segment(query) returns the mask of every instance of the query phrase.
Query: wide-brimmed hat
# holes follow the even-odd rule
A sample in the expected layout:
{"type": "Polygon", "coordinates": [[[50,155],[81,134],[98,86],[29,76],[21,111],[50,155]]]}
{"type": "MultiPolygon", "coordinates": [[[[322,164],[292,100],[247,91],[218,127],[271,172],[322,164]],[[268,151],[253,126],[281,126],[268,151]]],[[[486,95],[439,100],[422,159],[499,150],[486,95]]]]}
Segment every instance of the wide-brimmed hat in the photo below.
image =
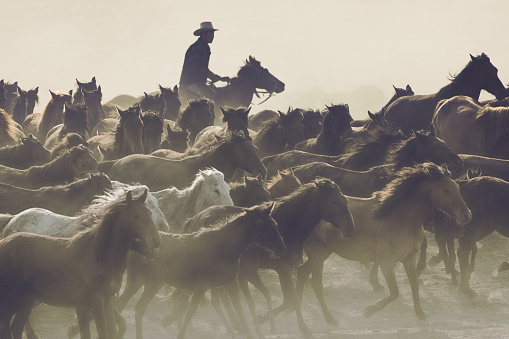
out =
{"type": "Polygon", "coordinates": [[[219,29],[215,29],[213,26],[211,22],[202,22],[199,29],[195,30],[193,34],[196,36],[199,36],[202,32],[209,31],[216,31],[219,29]]]}

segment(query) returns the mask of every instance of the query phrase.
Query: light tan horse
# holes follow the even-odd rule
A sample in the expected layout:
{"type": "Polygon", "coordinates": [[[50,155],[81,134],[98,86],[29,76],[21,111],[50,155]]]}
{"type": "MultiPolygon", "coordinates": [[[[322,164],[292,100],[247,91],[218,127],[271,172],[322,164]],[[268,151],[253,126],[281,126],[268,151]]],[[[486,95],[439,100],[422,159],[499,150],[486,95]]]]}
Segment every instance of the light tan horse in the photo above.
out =
{"type": "Polygon", "coordinates": [[[457,96],[450,99],[441,101],[437,107],[432,123],[435,128],[437,137],[443,139],[449,147],[458,153],[471,154],[494,158],[509,159],[509,107],[500,107],[482,106],[478,101],[466,96],[457,96]]]}

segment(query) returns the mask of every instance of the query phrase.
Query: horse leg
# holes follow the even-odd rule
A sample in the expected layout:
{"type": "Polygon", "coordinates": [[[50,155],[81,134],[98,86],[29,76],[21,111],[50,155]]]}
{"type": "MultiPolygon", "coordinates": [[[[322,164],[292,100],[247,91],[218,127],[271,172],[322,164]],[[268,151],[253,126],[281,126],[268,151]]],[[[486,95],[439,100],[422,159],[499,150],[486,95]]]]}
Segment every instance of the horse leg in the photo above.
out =
{"type": "Polygon", "coordinates": [[[122,316],[120,312],[114,306],[113,311],[114,309],[115,323],[117,324],[118,330],[116,337],[117,339],[121,339],[123,338],[127,328],[127,324],[125,320],[122,316]]]}
{"type": "Polygon", "coordinates": [[[102,298],[97,298],[93,303],[92,310],[92,314],[94,318],[98,335],[98,339],[105,339],[109,338],[108,332],[108,328],[106,318],[105,306],[105,302],[102,298]]]}
{"type": "Polygon", "coordinates": [[[21,306],[16,313],[12,322],[11,327],[11,333],[13,339],[21,339],[24,327],[27,320],[28,319],[35,301],[34,299],[28,298],[22,301],[21,306]]]}
{"type": "Polygon", "coordinates": [[[425,236],[424,239],[422,243],[421,244],[419,260],[416,267],[416,274],[418,278],[426,266],[427,246],[427,240],[425,236]]]}
{"type": "Polygon", "coordinates": [[[232,326],[234,330],[238,331],[237,332],[241,331],[241,326],[239,321],[236,315],[232,304],[227,292],[224,288],[220,288],[220,294],[222,305],[223,305],[230,320],[232,326]]]}
{"type": "Polygon", "coordinates": [[[460,240],[459,245],[457,252],[458,260],[459,262],[461,282],[460,285],[461,290],[466,294],[470,296],[474,296],[477,294],[471,288],[469,284],[470,276],[469,257],[472,246],[471,244],[467,244],[465,240],[460,240]]]}
{"type": "Polygon", "coordinates": [[[446,240],[447,250],[448,254],[446,257],[447,261],[447,265],[446,267],[447,271],[451,274],[451,278],[452,284],[456,286],[458,285],[457,276],[460,273],[455,269],[456,259],[455,242],[455,238],[452,236],[448,236],[446,240]]]}
{"type": "Polygon", "coordinates": [[[426,320],[426,315],[422,308],[420,301],[419,289],[419,285],[418,278],[416,272],[415,256],[412,256],[412,258],[404,262],[404,267],[409,280],[410,285],[412,292],[413,299],[414,305],[414,309],[419,320],[426,320]]]}
{"type": "Polygon", "coordinates": [[[311,285],[319,302],[325,319],[328,324],[334,325],[338,324],[337,320],[333,317],[325,301],[323,293],[323,269],[324,261],[320,261],[318,262],[313,262],[312,268],[313,266],[311,285]]]}
{"type": "Polygon", "coordinates": [[[80,335],[80,339],[89,339],[91,338],[90,329],[90,320],[89,313],[90,309],[87,307],[76,307],[76,311],[79,330],[80,335]]]}
{"type": "MultiPolygon", "coordinates": [[[[235,332],[230,323],[227,319],[221,307],[221,301],[222,297],[220,294],[223,292],[217,287],[211,289],[211,303],[219,317],[225,327],[227,332],[230,336],[235,337],[235,332]]],[[[224,300],[224,302],[229,302],[225,300],[224,300]]]]}
{"type": "Polygon", "coordinates": [[[364,316],[368,317],[381,310],[388,304],[393,301],[398,297],[399,293],[399,289],[397,285],[396,277],[395,272],[395,263],[391,261],[386,262],[382,262],[380,265],[381,270],[388,286],[390,294],[385,298],[379,300],[375,303],[366,307],[363,312],[364,316]]]}
{"type": "MultiPolygon", "coordinates": [[[[186,330],[189,323],[196,311],[198,306],[206,291],[205,289],[201,290],[198,290],[193,292],[189,306],[187,310],[185,318],[183,323],[177,334],[177,339],[184,339],[186,330]]],[[[142,338],[138,338],[136,339],[140,339],[142,338]]]]}
{"type": "Polygon", "coordinates": [[[374,261],[369,276],[369,282],[374,292],[379,292],[383,291],[384,287],[380,284],[378,276],[379,263],[376,261],[374,261]]]}
{"type": "Polygon", "coordinates": [[[438,232],[436,233],[435,234],[435,240],[438,246],[439,251],[438,254],[430,258],[429,263],[430,266],[435,266],[437,265],[443,260],[447,270],[447,267],[446,258],[447,252],[446,245],[444,235],[438,232]]]}
{"type": "MultiPolygon", "coordinates": [[[[105,308],[105,319],[107,327],[108,333],[108,338],[117,338],[118,334],[117,327],[117,318],[116,313],[118,313],[115,308],[113,302],[113,295],[105,299],[104,310],[105,308]]],[[[124,331],[125,333],[125,328],[124,331]]]]}
{"type": "Polygon", "coordinates": [[[31,324],[30,317],[29,317],[26,322],[25,325],[25,334],[27,338],[28,339],[39,339],[39,338],[36,334],[31,324]]]}
{"type": "MultiPolygon", "coordinates": [[[[254,301],[250,292],[248,284],[248,279],[246,276],[239,274],[238,277],[238,283],[240,288],[243,293],[249,308],[250,312],[252,316],[255,329],[257,333],[260,333],[261,331],[258,320],[257,319],[254,301]]],[[[275,327],[272,326],[274,320],[271,318],[271,331],[275,332],[275,327]]],[[[272,305],[268,303],[270,310],[272,310],[272,305]]],[[[270,294],[269,297],[270,300],[270,294]]]]}
{"type": "MultiPolygon", "coordinates": [[[[311,337],[311,333],[307,327],[305,323],[302,315],[300,302],[296,292],[295,287],[292,280],[292,271],[293,267],[286,266],[279,268],[278,272],[280,283],[283,293],[284,299],[288,298],[296,312],[297,319],[299,326],[299,328],[305,337],[311,337]]],[[[283,301],[283,306],[286,301],[283,301]]],[[[276,311],[275,309],[275,314],[277,314],[276,311]]]]}
{"type": "Polygon", "coordinates": [[[179,289],[175,289],[171,294],[170,299],[173,302],[173,306],[172,311],[170,315],[164,317],[162,321],[162,325],[163,327],[167,327],[169,326],[179,319],[181,313],[179,312],[182,300],[187,298],[189,297],[185,291],[179,289]]]}
{"type": "Polygon", "coordinates": [[[118,311],[122,312],[128,302],[137,291],[144,285],[144,281],[142,277],[136,276],[136,273],[128,272],[126,280],[126,284],[124,290],[115,306],[118,311]]]}
{"type": "Polygon", "coordinates": [[[143,292],[140,298],[135,306],[135,315],[136,337],[138,339],[143,339],[142,321],[146,310],[149,304],[153,298],[156,294],[161,284],[148,281],[145,285],[143,292]]]}
{"type": "MultiPolygon", "coordinates": [[[[257,271],[250,275],[249,280],[264,296],[266,300],[268,310],[266,315],[258,317],[258,323],[263,323],[269,320],[270,322],[270,328],[271,332],[276,332],[275,318],[276,314],[273,309],[271,296],[270,292],[261,279],[258,273],[257,271]]],[[[282,311],[279,312],[278,314],[282,311]]]]}
{"type": "Polygon", "coordinates": [[[473,273],[475,265],[475,260],[478,248],[476,243],[475,242],[472,246],[471,252],[471,256],[470,267],[469,265],[470,271],[469,276],[473,273]]]}
{"type": "MultiPolygon", "coordinates": [[[[226,283],[225,286],[236,313],[238,319],[243,329],[243,331],[247,338],[253,338],[248,325],[246,319],[243,309],[240,303],[239,292],[239,287],[237,281],[237,279],[233,279],[233,280],[226,283]]],[[[261,335],[261,331],[257,334],[261,335]]]]}

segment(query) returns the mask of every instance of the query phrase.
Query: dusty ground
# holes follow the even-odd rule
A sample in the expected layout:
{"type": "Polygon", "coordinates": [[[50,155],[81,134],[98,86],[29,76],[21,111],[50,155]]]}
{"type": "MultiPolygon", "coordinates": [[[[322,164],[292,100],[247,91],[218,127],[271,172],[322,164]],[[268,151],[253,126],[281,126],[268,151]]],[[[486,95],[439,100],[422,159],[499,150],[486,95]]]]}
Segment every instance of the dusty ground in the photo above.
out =
{"type": "MultiPolygon", "coordinates": [[[[330,310],[341,323],[336,327],[329,326],[324,320],[319,305],[309,284],[305,287],[302,309],[307,324],[316,338],[427,338],[500,338],[509,336],[509,272],[503,272],[496,278],[494,274],[500,262],[509,259],[509,239],[494,233],[480,242],[475,271],[471,279],[471,286],[479,295],[471,299],[451,285],[442,264],[426,269],[421,276],[421,301],[428,318],[425,322],[418,321],[413,310],[413,304],[410,289],[402,265],[397,265],[397,275],[400,292],[399,298],[380,312],[367,319],[362,315],[363,308],[387,294],[387,289],[379,293],[373,293],[367,280],[368,272],[356,262],[348,261],[335,255],[331,256],[325,264],[324,275],[324,291],[330,310]]],[[[33,310],[33,324],[41,339],[54,338],[66,338],[67,326],[75,320],[73,310],[42,305],[33,310]]],[[[228,337],[224,328],[209,302],[200,306],[188,329],[186,339],[211,339],[228,337]]],[[[162,293],[150,305],[143,323],[146,339],[175,338],[176,327],[161,328],[161,318],[169,312],[162,293]]],[[[267,323],[262,328],[266,338],[301,338],[294,313],[283,313],[276,318],[277,332],[271,334],[267,323]]],[[[126,339],[135,338],[134,321],[134,304],[139,296],[135,296],[123,313],[128,323],[126,339]]],[[[265,271],[263,276],[273,293],[274,305],[280,304],[281,296],[275,274],[265,271]]],[[[259,313],[265,311],[265,303],[261,294],[253,290],[259,313]]],[[[428,235],[430,255],[438,251],[434,240],[428,235]]]]}

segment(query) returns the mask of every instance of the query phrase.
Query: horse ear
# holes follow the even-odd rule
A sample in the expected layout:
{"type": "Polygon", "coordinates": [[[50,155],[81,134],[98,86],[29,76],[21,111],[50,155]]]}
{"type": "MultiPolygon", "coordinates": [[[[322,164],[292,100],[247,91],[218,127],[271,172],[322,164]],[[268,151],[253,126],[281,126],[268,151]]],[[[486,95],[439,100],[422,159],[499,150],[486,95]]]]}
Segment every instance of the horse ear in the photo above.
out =
{"type": "Polygon", "coordinates": [[[173,132],[170,125],[171,124],[167,124],[166,129],[167,127],[167,133],[170,134],[173,132]]]}
{"type": "Polygon", "coordinates": [[[56,96],[56,94],[50,90],[49,91],[50,93],[52,98],[55,98],[56,96]]]}
{"type": "Polygon", "coordinates": [[[127,204],[131,204],[132,202],[132,192],[130,191],[128,191],[126,195],[126,202],[127,204]]]}
{"type": "Polygon", "coordinates": [[[76,78],[76,82],[79,88],[80,87],[81,88],[83,84],[77,79],[76,78]]]}
{"type": "Polygon", "coordinates": [[[375,115],[368,110],[368,115],[371,120],[375,120],[376,116],[375,118],[375,115]]]}
{"type": "Polygon", "coordinates": [[[149,190],[145,189],[143,194],[142,195],[142,196],[137,200],[143,202],[144,204],[147,199],[148,195],[148,191],[149,190]]]}
{"type": "Polygon", "coordinates": [[[263,178],[261,174],[262,173],[259,173],[256,178],[260,184],[263,184],[263,178]]]}
{"type": "Polygon", "coordinates": [[[467,170],[467,179],[470,179],[468,180],[481,176],[482,174],[482,169],[481,167],[477,167],[475,170],[470,168],[468,169],[467,170]]]}
{"type": "Polygon", "coordinates": [[[72,89],[68,92],[71,97],[73,94],[73,90],[72,89]]]}
{"type": "Polygon", "coordinates": [[[220,109],[224,117],[227,113],[226,112],[223,108],[224,107],[220,107],[220,109]]]}
{"type": "Polygon", "coordinates": [[[285,172],[280,170],[277,170],[279,176],[281,176],[281,178],[285,178],[287,176],[285,172]]]}
{"type": "Polygon", "coordinates": [[[148,95],[145,91],[144,94],[145,98],[148,98],[148,95]]]}
{"type": "Polygon", "coordinates": [[[101,85],[99,85],[97,90],[100,94],[101,92],[102,94],[101,85]]]}
{"type": "Polygon", "coordinates": [[[39,87],[36,87],[34,90],[35,94],[38,94],[38,91],[39,87]]]}
{"type": "Polygon", "coordinates": [[[409,84],[407,84],[406,89],[406,91],[413,92],[413,91],[409,84]]]}
{"type": "Polygon", "coordinates": [[[96,85],[96,80],[95,76],[94,76],[91,81],[92,84],[96,85]]]}
{"type": "Polygon", "coordinates": [[[435,132],[435,128],[433,124],[430,124],[430,131],[429,135],[432,136],[436,136],[435,132]]]}
{"type": "Polygon", "coordinates": [[[272,202],[271,204],[267,206],[264,210],[265,213],[271,214],[273,211],[275,206],[275,202],[272,202]]]}
{"type": "Polygon", "coordinates": [[[252,106],[248,108],[244,111],[244,113],[247,117],[248,116],[252,107],[252,106]]]}
{"type": "Polygon", "coordinates": [[[175,94],[178,94],[178,87],[179,86],[175,85],[173,91],[175,94]]]}
{"type": "Polygon", "coordinates": [[[474,55],[473,57],[472,54],[470,54],[471,60],[474,61],[475,59],[474,55]]]}

